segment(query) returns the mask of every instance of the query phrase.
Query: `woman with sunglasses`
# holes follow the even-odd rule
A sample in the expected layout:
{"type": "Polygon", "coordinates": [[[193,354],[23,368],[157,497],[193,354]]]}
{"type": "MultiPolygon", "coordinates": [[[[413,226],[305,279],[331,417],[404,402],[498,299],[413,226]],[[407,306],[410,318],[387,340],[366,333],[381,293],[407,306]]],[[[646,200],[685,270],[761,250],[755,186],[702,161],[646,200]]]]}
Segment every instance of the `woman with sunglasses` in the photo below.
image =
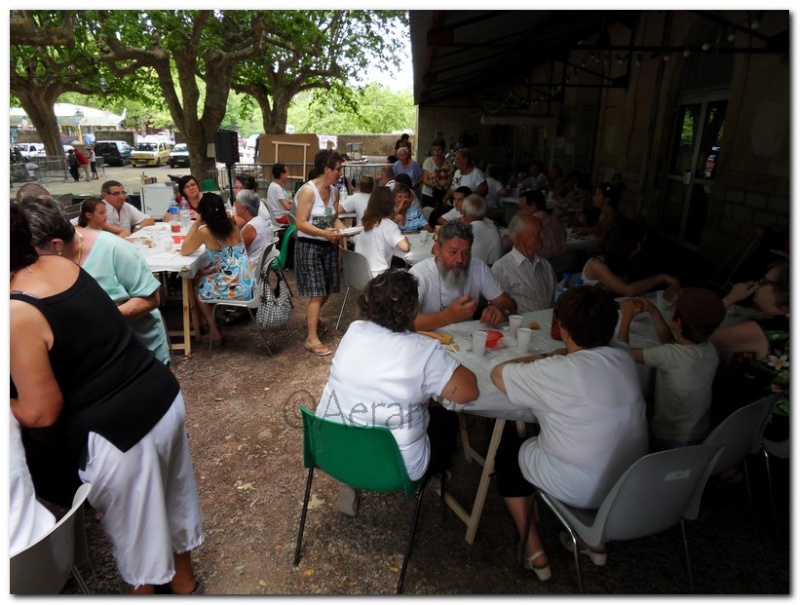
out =
{"type": "Polygon", "coordinates": [[[736,409],[760,398],[775,393],[782,393],[782,397],[777,402],[765,434],[778,441],[788,438],[789,424],[789,354],[790,274],[788,261],[771,265],[762,280],[735,284],[723,301],[727,308],[753,295],[753,304],[764,316],[759,319],[748,319],[735,324],[717,329],[710,338],[722,356],[723,367],[718,374],[715,386],[712,420],[720,421],[736,409]]]}

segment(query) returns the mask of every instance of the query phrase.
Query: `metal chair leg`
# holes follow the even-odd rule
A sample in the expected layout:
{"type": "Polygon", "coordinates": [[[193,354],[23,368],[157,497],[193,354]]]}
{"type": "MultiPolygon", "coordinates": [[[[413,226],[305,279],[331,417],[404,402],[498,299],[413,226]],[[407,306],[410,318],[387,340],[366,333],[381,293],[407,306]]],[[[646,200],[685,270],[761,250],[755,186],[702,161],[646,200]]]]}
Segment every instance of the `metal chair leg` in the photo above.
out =
{"type": "Polygon", "coordinates": [[[272,353],[264,333],[257,321],[252,309],[248,307],[247,309],[253,322],[256,326],[268,352],[268,354],[271,358],[272,353]]]}
{"type": "Polygon", "coordinates": [[[748,469],[747,459],[745,458],[742,463],[744,471],[745,481],[748,497],[748,501],[750,508],[750,514],[756,541],[760,541],[760,535],[758,529],[753,497],[750,479],[748,469]]]}
{"type": "Polygon", "coordinates": [[[683,543],[686,562],[688,579],[689,579],[690,593],[694,594],[695,591],[689,551],[689,547],[685,527],[685,522],[683,518],[681,518],[680,523],[680,527],[683,543]]]}
{"type": "Polygon", "coordinates": [[[426,477],[421,484],[415,497],[417,502],[416,503],[409,540],[401,571],[397,587],[396,594],[402,594],[403,586],[408,564],[410,559],[422,503],[425,489],[429,480],[426,477]]]}
{"type": "Polygon", "coordinates": [[[309,470],[306,487],[297,541],[293,564],[296,567],[299,563],[303,536],[311,488],[313,478],[314,468],[313,465],[309,470]]]}
{"type": "Polygon", "coordinates": [[[771,474],[770,455],[768,451],[762,445],[762,451],[764,458],[766,469],[766,473],[768,484],[770,507],[772,517],[774,533],[775,533],[776,541],[779,539],[777,515],[773,487],[773,483],[771,474]]]}
{"type": "Polygon", "coordinates": [[[340,311],[335,328],[337,330],[338,330],[343,312],[346,304],[350,289],[350,286],[348,286],[345,295],[340,311]]]}

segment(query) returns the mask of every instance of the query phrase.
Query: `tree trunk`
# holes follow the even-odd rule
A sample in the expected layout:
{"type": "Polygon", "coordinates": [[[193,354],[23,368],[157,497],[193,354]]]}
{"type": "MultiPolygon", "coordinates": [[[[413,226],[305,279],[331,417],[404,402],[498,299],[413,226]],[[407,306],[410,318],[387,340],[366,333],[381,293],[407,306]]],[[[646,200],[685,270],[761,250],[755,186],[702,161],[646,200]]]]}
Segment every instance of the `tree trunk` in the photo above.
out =
{"type": "Polygon", "coordinates": [[[288,107],[291,100],[298,92],[292,87],[276,86],[273,96],[273,102],[270,104],[269,98],[264,94],[260,94],[254,95],[262,111],[263,121],[264,133],[269,134],[281,134],[285,133],[288,116],[288,107]]]}
{"type": "Polygon", "coordinates": [[[12,85],[11,92],[16,95],[27,115],[33,124],[42,142],[45,146],[46,155],[52,157],[64,157],[64,149],[62,144],[54,106],[56,100],[62,91],[60,86],[48,85],[41,87],[35,87],[30,85],[23,88],[16,89],[12,85]]]}

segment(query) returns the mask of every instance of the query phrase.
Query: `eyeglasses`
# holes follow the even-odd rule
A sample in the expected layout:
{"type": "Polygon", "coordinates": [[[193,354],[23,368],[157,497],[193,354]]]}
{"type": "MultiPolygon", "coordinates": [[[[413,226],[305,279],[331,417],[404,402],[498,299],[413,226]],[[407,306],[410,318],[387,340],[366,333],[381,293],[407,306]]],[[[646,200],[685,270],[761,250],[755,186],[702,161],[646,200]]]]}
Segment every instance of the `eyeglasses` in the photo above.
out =
{"type": "Polygon", "coordinates": [[[109,195],[118,196],[123,196],[127,195],[127,192],[123,190],[124,191],[109,191],[108,193],[109,195]]]}
{"type": "Polygon", "coordinates": [[[762,277],[759,281],[758,283],[759,287],[762,287],[768,284],[774,285],[778,285],[778,282],[774,281],[775,280],[770,280],[766,277],[762,277]]]}

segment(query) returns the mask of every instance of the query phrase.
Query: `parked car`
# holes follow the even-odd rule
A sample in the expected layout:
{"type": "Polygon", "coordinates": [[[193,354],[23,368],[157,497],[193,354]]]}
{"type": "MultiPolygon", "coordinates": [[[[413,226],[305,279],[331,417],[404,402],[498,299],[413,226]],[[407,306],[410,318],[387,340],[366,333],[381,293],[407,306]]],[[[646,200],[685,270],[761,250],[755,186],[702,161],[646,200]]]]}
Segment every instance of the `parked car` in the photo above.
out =
{"type": "Polygon", "coordinates": [[[126,141],[120,140],[109,140],[105,141],[96,141],[94,150],[97,157],[102,157],[104,164],[109,165],[115,165],[124,166],[130,162],[130,157],[133,149],[126,141]]]}
{"type": "Polygon", "coordinates": [[[160,166],[169,161],[171,148],[169,144],[162,141],[158,142],[150,141],[140,141],[134,148],[130,156],[131,163],[138,167],[141,166],[160,166]]]}
{"type": "Polygon", "coordinates": [[[24,158],[45,157],[46,153],[44,144],[40,143],[18,143],[16,146],[24,158]]]}
{"type": "Polygon", "coordinates": [[[187,144],[183,143],[180,143],[175,145],[173,149],[169,154],[168,162],[170,167],[174,169],[177,166],[186,167],[190,167],[190,158],[187,144]]]}

